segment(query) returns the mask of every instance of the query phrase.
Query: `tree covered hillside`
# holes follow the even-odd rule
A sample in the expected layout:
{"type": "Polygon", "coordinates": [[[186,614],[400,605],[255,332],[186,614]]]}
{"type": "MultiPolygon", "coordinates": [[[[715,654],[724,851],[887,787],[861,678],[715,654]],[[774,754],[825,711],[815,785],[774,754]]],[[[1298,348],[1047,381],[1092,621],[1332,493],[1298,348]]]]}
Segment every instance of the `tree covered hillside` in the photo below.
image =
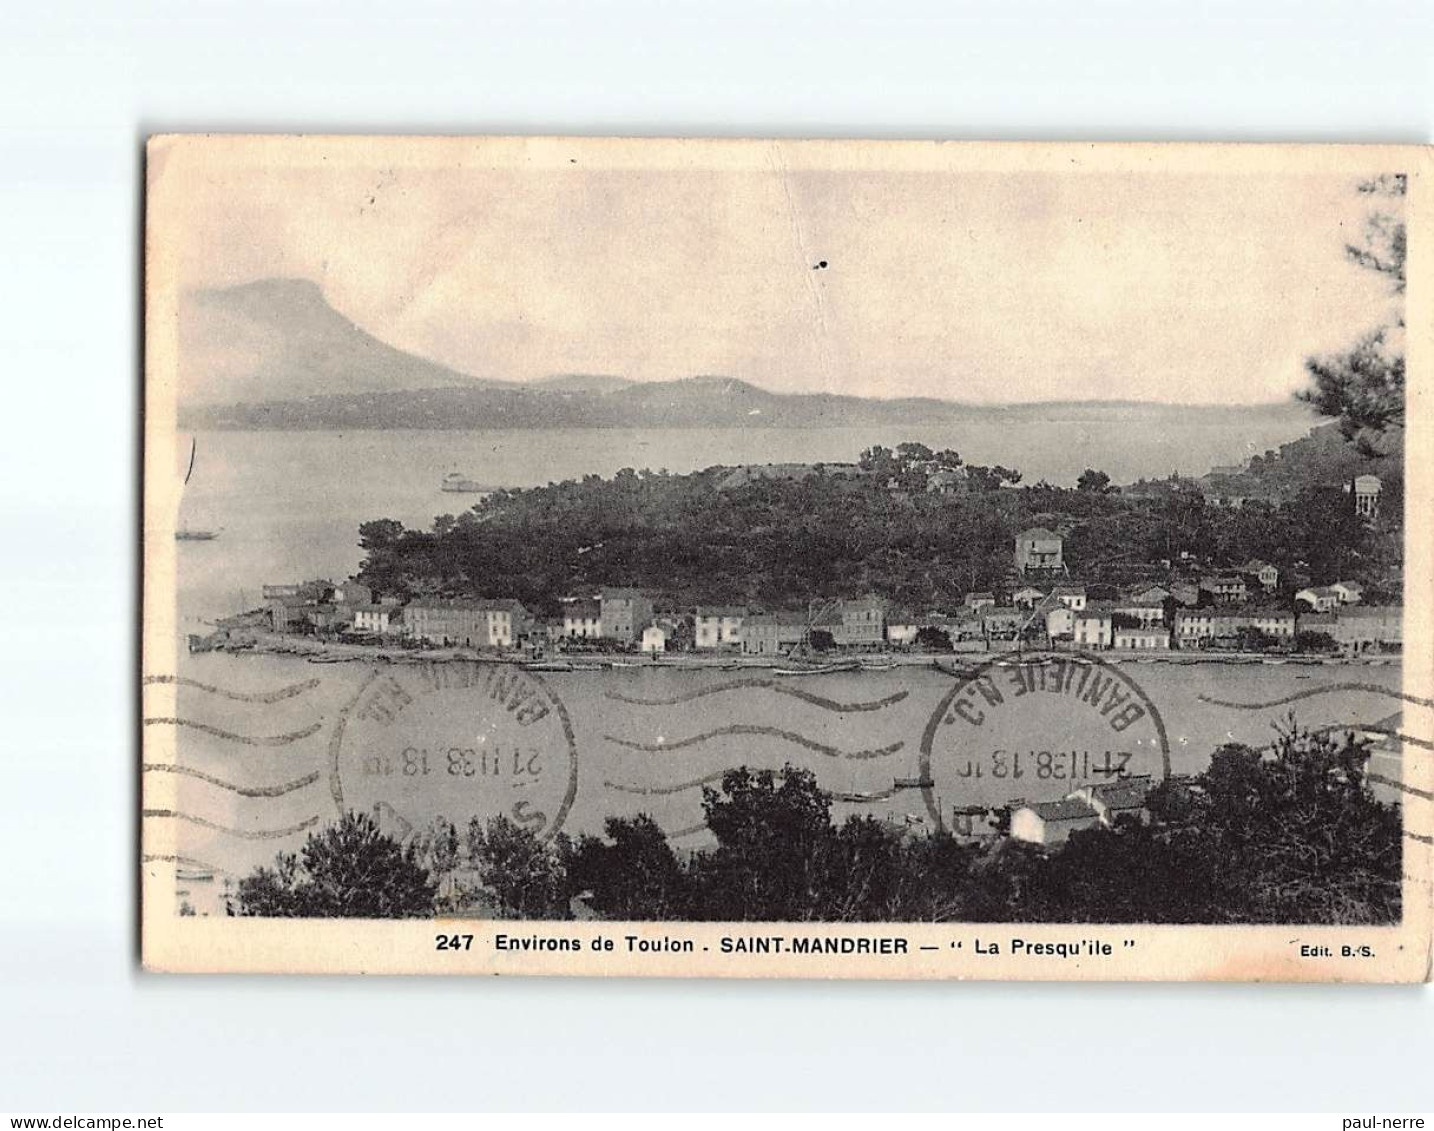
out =
{"type": "Polygon", "coordinates": [[[1188,482],[1147,498],[1113,493],[1098,473],[1083,475],[1081,488],[1008,485],[1020,475],[1007,468],[961,468],[959,455],[913,444],[864,452],[861,466],[811,467],[780,476],[738,475],[723,466],[685,475],[624,469],[609,480],[593,475],[540,488],[497,492],[460,516],[440,516],[428,531],[409,530],[389,519],[362,525],[362,580],[384,593],[516,597],[536,612],[555,613],[559,597],[609,585],[637,586],[672,606],[746,601],[773,607],[804,607],[808,600],[871,593],[920,609],[948,607],[973,590],[1001,590],[1011,582],[1014,535],[1037,524],[1063,533],[1070,572],[1082,581],[1113,584],[1168,575],[1182,551],[1197,554],[1205,567],[1233,566],[1259,556],[1292,574],[1298,561],[1316,583],[1349,577],[1396,596],[1401,544],[1396,526],[1364,523],[1338,486],[1309,484],[1283,504],[1252,503],[1240,510],[1211,504],[1188,482]],[[932,481],[960,469],[959,489],[929,491],[932,481]]]}

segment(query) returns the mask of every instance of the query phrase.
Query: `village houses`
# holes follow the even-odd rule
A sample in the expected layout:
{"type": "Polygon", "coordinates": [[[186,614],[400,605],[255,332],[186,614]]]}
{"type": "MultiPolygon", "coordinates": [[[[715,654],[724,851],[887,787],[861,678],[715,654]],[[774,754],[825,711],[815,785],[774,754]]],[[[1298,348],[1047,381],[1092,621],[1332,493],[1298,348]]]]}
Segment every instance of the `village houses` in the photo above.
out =
{"type": "Polygon", "coordinates": [[[1015,537],[1015,567],[1020,574],[1061,572],[1064,568],[1063,555],[1063,541],[1060,535],[1044,527],[1037,526],[1023,531],[1015,537]]]}
{"type": "Polygon", "coordinates": [[[569,639],[600,639],[603,635],[602,609],[599,601],[587,599],[574,599],[563,604],[562,636],[569,639]]]}
{"type": "Polygon", "coordinates": [[[1103,827],[1110,828],[1123,819],[1148,823],[1147,798],[1154,785],[1151,775],[1138,775],[1085,786],[1058,800],[1035,802],[1018,799],[1008,803],[1010,810],[1010,834],[1013,839],[1047,847],[1062,845],[1076,831],[1103,827]]]}
{"type": "Polygon", "coordinates": [[[1033,610],[1039,603],[1045,599],[1045,593],[1040,589],[1027,585],[1015,591],[1012,598],[1014,605],[1033,610]]]}
{"type": "Polygon", "coordinates": [[[774,656],[785,655],[793,649],[806,643],[808,635],[808,622],[804,614],[792,612],[751,615],[744,622],[743,629],[742,650],[744,654],[774,656]]]}
{"type": "Polygon", "coordinates": [[[412,638],[440,645],[480,648],[511,648],[529,619],[527,611],[518,601],[509,599],[446,599],[420,598],[409,603],[404,612],[408,633],[412,638]]]}
{"type": "Polygon", "coordinates": [[[1244,603],[1248,596],[1246,583],[1243,576],[1236,574],[1225,574],[1202,579],[1200,583],[1200,591],[1209,593],[1216,604],[1229,605],[1244,603]]]}
{"type": "Polygon", "coordinates": [[[1267,593],[1275,590],[1278,586],[1280,571],[1276,566],[1258,559],[1253,559],[1240,567],[1240,572],[1256,578],[1261,586],[1267,593]]]}
{"type": "Polygon", "coordinates": [[[1095,649],[1109,649],[1113,642],[1113,623],[1111,610],[1106,606],[1092,605],[1074,613],[1073,630],[1073,637],[1075,645],[1080,648],[1095,649]]]}
{"type": "Polygon", "coordinates": [[[740,648],[742,641],[742,630],[747,611],[746,606],[705,606],[696,608],[694,616],[694,646],[699,649],[712,650],[723,648],[740,648]]]}
{"type": "Polygon", "coordinates": [[[627,588],[605,588],[600,593],[599,602],[600,636],[625,643],[636,642],[643,627],[652,622],[653,608],[651,600],[638,590],[627,588]]]}
{"type": "Polygon", "coordinates": [[[857,600],[842,600],[839,605],[840,621],[832,627],[833,638],[836,644],[843,647],[879,647],[885,640],[885,611],[883,602],[869,597],[857,600]]]}
{"type": "Polygon", "coordinates": [[[1340,596],[1332,587],[1312,587],[1300,590],[1295,595],[1296,602],[1305,604],[1309,609],[1315,612],[1327,612],[1340,607],[1340,596]]]}

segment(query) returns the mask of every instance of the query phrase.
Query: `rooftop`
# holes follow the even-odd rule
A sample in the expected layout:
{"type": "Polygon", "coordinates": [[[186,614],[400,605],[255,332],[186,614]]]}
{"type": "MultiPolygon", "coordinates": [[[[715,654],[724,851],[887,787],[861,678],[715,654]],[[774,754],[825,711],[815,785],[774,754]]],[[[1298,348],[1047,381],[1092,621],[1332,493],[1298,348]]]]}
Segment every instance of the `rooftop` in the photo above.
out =
{"type": "Polygon", "coordinates": [[[1044,821],[1066,821],[1084,819],[1095,819],[1098,815],[1091,805],[1079,798],[1067,798],[1056,801],[1029,803],[1025,805],[1044,821]]]}

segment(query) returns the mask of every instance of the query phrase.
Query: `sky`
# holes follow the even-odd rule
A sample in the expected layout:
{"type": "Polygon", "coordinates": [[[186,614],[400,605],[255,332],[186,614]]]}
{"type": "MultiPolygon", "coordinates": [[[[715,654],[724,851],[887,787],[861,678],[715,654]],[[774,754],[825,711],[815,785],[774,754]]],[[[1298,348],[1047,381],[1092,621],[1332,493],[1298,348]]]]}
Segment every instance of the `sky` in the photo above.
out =
{"type": "Polygon", "coordinates": [[[476,376],[524,381],[562,373],[609,373],[647,382],[710,373],[738,377],[775,391],[935,397],[975,402],[1099,399],[1253,403],[1285,399],[1305,382],[1304,357],[1342,348],[1389,317],[1391,299],[1385,282],[1347,262],[1343,244],[1358,238],[1371,204],[1347,174],[1150,174],[786,169],[759,165],[740,169],[516,168],[281,167],[272,164],[216,168],[187,186],[180,284],[214,288],[276,276],[314,280],[332,306],[371,334],[395,346],[476,376]]]}

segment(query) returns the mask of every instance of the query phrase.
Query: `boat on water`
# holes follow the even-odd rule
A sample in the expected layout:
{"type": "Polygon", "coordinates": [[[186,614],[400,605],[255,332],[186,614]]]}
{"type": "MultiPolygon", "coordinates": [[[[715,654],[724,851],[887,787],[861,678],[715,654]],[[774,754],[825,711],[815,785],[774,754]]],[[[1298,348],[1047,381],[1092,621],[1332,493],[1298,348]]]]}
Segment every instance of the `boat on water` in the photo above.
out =
{"type": "Polygon", "coordinates": [[[203,530],[199,529],[180,528],[175,531],[175,541],[209,541],[218,538],[218,531],[203,530]]]}
{"type": "Polygon", "coordinates": [[[454,471],[445,475],[439,488],[444,492],[457,493],[491,493],[496,489],[468,478],[460,472],[454,471]]]}
{"type": "Polygon", "coordinates": [[[925,789],[934,788],[934,781],[929,778],[893,778],[893,790],[918,789],[925,789]]]}
{"type": "Polygon", "coordinates": [[[522,670],[540,672],[569,672],[577,670],[574,664],[564,661],[535,661],[521,664],[522,670]]]}
{"type": "Polygon", "coordinates": [[[861,664],[857,661],[846,662],[799,668],[787,668],[779,667],[772,669],[777,675],[796,676],[819,675],[860,670],[861,664]]]}

